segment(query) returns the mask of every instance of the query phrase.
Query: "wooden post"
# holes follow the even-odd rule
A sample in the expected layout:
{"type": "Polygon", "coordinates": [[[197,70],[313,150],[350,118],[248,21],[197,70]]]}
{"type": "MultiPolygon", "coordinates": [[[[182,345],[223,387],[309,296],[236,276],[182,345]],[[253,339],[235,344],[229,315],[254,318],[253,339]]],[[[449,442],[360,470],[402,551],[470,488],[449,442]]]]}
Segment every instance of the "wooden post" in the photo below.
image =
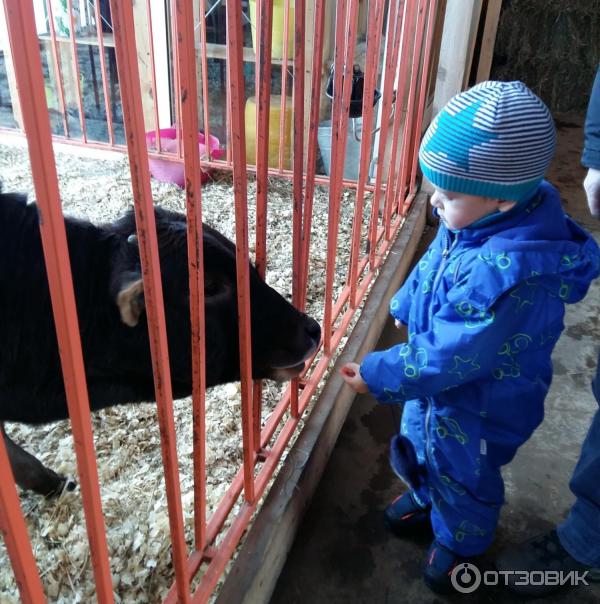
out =
{"type": "Polygon", "coordinates": [[[473,5],[473,9],[471,15],[468,32],[468,39],[467,52],[463,77],[462,89],[466,89],[469,85],[469,81],[474,55],[475,48],[483,4],[483,0],[476,0],[473,5]]]}
{"type": "Polygon", "coordinates": [[[479,21],[482,4],[482,0],[447,0],[446,14],[441,45],[433,110],[434,116],[445,105],[450,98],[462,90],[465,85],[465,77],[468,78],[479,21]]]}
{"type": "Polygon", "coordinates": [[[440,49],[444,27],[447,0],[439,0],[434,32],[433,36],[432,55],[429,71],[427,75],[428,81],[428,90],[422,126],[422,130],[421,135],[425,132],[434,116],[433,112],[434,98],[436,87],[436,79],[440,57],[440,49]]]}
{"type": "Polygon", "coordinates": [[[487,5],[487,10],[483,34],[476,78],[477,83],[489,79],[493,57],[495,43],[502,5],[502,0],[488,0],[487,5]]]}
{"type": "Polygon", "coordinates": [[[148,35],[148,18],[145,0],[133,0],[133,5],[137,54],[139,70],[145,131],[155,130],[156,126],[155,122],[154,105],[155,100],[152,93],[152,73],[150,57],[150,41],[148,35]]]}

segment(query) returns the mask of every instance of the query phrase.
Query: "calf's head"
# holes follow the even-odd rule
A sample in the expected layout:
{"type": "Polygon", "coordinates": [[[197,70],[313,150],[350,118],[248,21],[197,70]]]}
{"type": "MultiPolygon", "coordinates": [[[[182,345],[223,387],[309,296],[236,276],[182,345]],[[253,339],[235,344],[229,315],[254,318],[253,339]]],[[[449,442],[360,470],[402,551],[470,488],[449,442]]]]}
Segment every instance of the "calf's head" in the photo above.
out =
{"type": "MultiPolygon", "coordinates": [[[[261,279],[256,269],[250,264],[249,270],[252,347],[252,374],[255,379],[269,378],[281,381],[295,377],[303,370],[306,361],[316,350],[322,333],[317,322],[299,311],[261,279]]],[[[203,242],[205,283],[206,360],[207,382],[209,386],[239,379],[239,342],[235,250],[234,244],[214,229],[205,225],[203,242]]],[[[179,390],[191,389],[191,363],[186,219],[184,215],[158,208],[155,212],[157,228],[168,339],[174,385],[179,384],[179,390]]],[[[146,330],[143,288],[141,278],[138,247],[133,216],[131,212],[112,226],[118,242],[114,258],[111,291],[118,306],[122,322],[133,330],[146,330]]]]}

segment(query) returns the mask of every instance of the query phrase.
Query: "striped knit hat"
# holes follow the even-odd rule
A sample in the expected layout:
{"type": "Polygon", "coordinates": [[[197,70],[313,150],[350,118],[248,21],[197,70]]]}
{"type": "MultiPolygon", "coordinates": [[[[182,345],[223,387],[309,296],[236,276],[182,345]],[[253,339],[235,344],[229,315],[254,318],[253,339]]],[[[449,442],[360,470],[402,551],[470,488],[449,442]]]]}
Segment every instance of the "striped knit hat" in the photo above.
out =
{"type": "Polygon", "coordinates": [[[454,192],[508,200],[522,200],[532,193],[543,178],[555,151],[556,135],[553,119],[546,105],[521,82],[485,81],[452,98],[438,114],[426,132],[420,148],[419,157],[423,173],[436,187],[454,192]]]}

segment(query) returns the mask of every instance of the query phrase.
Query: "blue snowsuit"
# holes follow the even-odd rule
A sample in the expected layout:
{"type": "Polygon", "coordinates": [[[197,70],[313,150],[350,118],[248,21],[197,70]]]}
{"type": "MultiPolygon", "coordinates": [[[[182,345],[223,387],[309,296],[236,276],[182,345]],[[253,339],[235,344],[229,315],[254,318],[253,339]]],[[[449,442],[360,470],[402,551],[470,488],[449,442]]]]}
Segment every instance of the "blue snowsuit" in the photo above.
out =
{"type": "Polygon", "coordinates": [[[431,504],[431,520],[437,541],[461,556],[481,554],[491,543],[503,500],[504,488],[500,468],[509,462],[543,419],[543,403],[552,379],[551,352],[563,328],[564,305],[582,300],[592,280],[600,274],[600,250],[594,240],[564,213],[557,190],[544,181],[531,199],[507,212],[502,219],[485,226],[452,232],[442,224],[434,241],[390,303],[391,315],[408,326],[408,343],[368,354],[359,369],[372,394],[382,403],[404,402],[400,436],[393,441],[391,460],[394,470],[405,481],[422,504],[431,504]]]}

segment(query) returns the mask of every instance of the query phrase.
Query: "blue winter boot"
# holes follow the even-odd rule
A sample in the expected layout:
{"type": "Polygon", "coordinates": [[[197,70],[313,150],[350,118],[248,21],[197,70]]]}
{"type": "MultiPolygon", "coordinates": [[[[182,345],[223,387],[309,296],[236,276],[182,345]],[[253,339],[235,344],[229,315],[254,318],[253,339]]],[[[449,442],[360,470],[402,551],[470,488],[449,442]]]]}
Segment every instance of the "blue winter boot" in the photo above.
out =
{"type": "Polygon", "coordinates": [[[417,503],[412,493],[408,491],[396,498],[384,511],[384,520],[386,527],[396,535],[401,537],[413,534],[424,533],[431,529],[430,518],[430,506],[424,507],[417,503]]]}
{"type": "Polygon", "coordinates": [[[439,594],[451,594],[456,592],[451,582],[452,573],[458,565],[464,563],[466,559],[459,556],[435,540],[434,540],[428,551],[427,558],[424,570],[424,580],[426,585],[433,591],[439,594]]]}

